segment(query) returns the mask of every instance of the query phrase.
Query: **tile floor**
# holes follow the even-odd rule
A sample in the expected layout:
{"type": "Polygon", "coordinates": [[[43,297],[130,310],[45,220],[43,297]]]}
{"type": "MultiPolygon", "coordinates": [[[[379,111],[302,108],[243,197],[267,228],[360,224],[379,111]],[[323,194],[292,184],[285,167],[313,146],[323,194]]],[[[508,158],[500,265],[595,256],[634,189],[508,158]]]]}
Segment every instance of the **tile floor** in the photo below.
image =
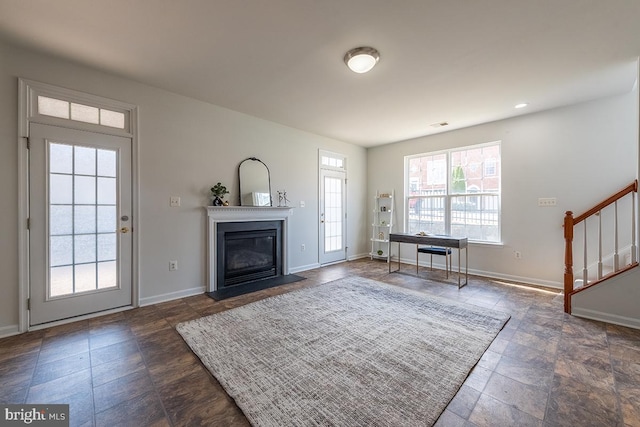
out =
{"type": "Polygon", "coordinates": [[[308,280],[218,302],[200,295],[7,338],[0,340],[0,403],[70,403],[72,425],[101,426],[130,425],[141,426],[249,426],[247,419],[185,344],[174,328],[177,323],[222,311],[270,296],[352,275],[359,275],[463,302],[505,311],[512,316],[439,419],[437,426],[640,426],[640,331],[572,317],[562,313],[562,295],[555,290],[528,287],[501,281],[471,276],[468,286],[458,290],[451,278],[447,284],[443,272],[421,269],[420,278],[414,276],[414,266],[403,265],[403,273],[387,274],[387,264],[378,261],[358,260],[300,273],[308,280]]]}

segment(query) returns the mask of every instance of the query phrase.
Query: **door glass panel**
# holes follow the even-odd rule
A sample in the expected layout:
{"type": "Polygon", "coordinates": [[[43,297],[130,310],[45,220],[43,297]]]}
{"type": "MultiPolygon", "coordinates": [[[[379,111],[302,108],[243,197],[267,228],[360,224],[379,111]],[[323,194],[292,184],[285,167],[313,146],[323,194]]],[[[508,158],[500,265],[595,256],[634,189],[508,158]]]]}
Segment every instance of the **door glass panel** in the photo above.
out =
{"type": "Polygon", "coordinates": [[[90,263],[86,264],[75,265],[74,272],[75,270],[75,292],[82,292],[91,291],[96,289],[96,263],[90,263]]]}
{"type": "Polygon", "coordinates": [[[78,175],[96,175],[96,149],[92,148],[76,146],[74,149],[74,173],[78,175]]]}
{"type": "Polygon", "coordinates": [[[73,231],[73,226],[72,207],[69,205],[50,205],[50,235],[60,235],[71,234],[73,231]]]}
{"type": "Polygon", "coordinates": [[[116,206],[98,206],[98,223],[98,227],[97,231],[100,233],[111,233],[115,232],[116,228],[116,206]]]}
{"type": "Polygon", "coordinates": [[[74,236],[74,260],[76,264],[96,261],[96,254],[97,250],[96,243],[96,235],[92,234],[88,235],[78,235],[74,236]]]}
{"type": "Polygon", "coordinates": [[[98,187],[98,204],[104,204],[115,205],[116,201],[116,178],[103,178],[101,177],[97,179],[98,187]]]}
{"type": "Polygon", "coordinates": [[[69,175],[63,175],[51,173],[49,181],[50,187],[50,192],[49,196],[51,204],[71,204],[73,201],[73,191],[72,177],[69,175]]]}
{"type": "Polygon", "coordinates": [[[73,264],[73,241],[71,236],[51,236],[50,241],[50,264],[52,267],[73,264]]]}
{"type": "Polygon", "coordinates": [[[96,206],[83,206],[85,205],[78,206],[77,204],[74,208],[74,230],[76,234],[92,233],[96,232],[96,206]]]}
{"type": "Polygon", "coordinates": [[[101,289],[117,286],[117,265],[115,261],[105,262],[98,263],[98,288],[101,289]]]}
{"type": "Polygon", "coordinates": [[[342,222],[342,180],[339,178],[329,177],[325,177],[325,192],[324,196],[325,204],[325,252],[341,250],[343,248],[342,241],[342,231],[343,227],[342,222]]]}
{"type": "Polygon", "coordinates": [[[65,266],[63,267],[54,267],[50,269],[50,296],[54,297],[73,293],[73,266],[65,266]]]}
{"type": "Polygon", "coordinates": [[[75,175],[74,178],[74,202],[77,204],[95,204],[96,200],[96,187],[95,189],[96,177],[80,176],[75,175]]]}
{"type": "Polygon", "coordinates": [[[117,197],[116,150],[98,149],[54,143],[49,144],[49,297],[56,297],[118,286],[117,276],[118,266],[118,241],[116,233],[117,219],[117,197]]]}
{"type": "Polygon", "coordinates": [[[71,174],[73,166],[73,150],[72,146],[60,144],[52,144],[50,151],[50,172],[55,173],[71,174]]]}
{"type": "Polygon", "coordinates": [[[97,159],[98,175],[106,177],[116,177],[116,152],[111,150],[106,150],[98,149],[97,152],[97,159]]]}
{"type": "Polygon", "coordinates": [[[116,243],[117,245],[116,233],[110,233],[108,234],[102,234],[98,235],[98,261],[110,261],[116,259],[116,243]]]}

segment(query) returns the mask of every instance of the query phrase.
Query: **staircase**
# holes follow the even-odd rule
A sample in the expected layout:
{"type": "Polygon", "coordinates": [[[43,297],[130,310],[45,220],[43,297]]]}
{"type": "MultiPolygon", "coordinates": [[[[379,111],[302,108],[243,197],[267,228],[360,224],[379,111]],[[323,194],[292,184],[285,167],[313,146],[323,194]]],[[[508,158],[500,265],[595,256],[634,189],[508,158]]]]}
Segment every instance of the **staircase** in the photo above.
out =
{"type": "Polygon", "coordinates": [[[575,295],[598,286],[606,286],[612,279],[638,267],[638,252],[636,242],[636,227],[637,223],[636,208],[636,195],[638,191],[638,181],[636,180],[624,188],[580,215],[574,217],[571,211],[566,212],[564,220],[565,255],[564,288],[564,311],[572,315],[572,302],[575,295]],[[581,269],[578,277],[574,277],[574,247],[581,256],[581,269]]]}

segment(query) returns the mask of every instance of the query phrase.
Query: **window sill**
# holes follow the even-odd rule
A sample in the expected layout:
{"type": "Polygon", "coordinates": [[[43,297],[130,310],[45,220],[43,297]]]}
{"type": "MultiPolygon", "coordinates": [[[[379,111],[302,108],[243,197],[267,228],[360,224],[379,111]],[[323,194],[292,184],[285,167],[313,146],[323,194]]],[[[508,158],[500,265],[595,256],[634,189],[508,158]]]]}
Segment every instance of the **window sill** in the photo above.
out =
{"type": "Polygon", "coordinates": [[[475,246],[492,247],[501,248],[505,246],[504,242],[487,242],[481,241],[469,240],[468,243],[470,245],[475,246]]]}

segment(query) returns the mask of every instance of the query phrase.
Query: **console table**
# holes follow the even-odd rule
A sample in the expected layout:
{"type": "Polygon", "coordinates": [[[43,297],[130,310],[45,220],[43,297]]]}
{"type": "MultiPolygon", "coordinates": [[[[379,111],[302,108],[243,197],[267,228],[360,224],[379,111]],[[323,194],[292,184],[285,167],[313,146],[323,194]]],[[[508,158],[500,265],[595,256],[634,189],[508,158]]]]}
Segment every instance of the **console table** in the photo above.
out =
{"type": "MultiPolygon", "coordinates": [[[[389,235],[388,254],[389,273],[391,273],[391,264],[390,260],[391,246],[392,242],[398,242],[398,271],[400,270],[400,249],[401,243],[408,243],[416,245],[416,253],[419,245],[430,245],[448,248],[458,248],[458,289],[468,284],[468,239],[465,237],[456,237],[445,235],[420,235],[404,233],[393,233],[389,235]],[[461,250],[464,249],[465,255],[465,282],[461,285],[461,250]]],[[[418,267],[418,259],[416,255],[416,271],[418,267]]]]}

